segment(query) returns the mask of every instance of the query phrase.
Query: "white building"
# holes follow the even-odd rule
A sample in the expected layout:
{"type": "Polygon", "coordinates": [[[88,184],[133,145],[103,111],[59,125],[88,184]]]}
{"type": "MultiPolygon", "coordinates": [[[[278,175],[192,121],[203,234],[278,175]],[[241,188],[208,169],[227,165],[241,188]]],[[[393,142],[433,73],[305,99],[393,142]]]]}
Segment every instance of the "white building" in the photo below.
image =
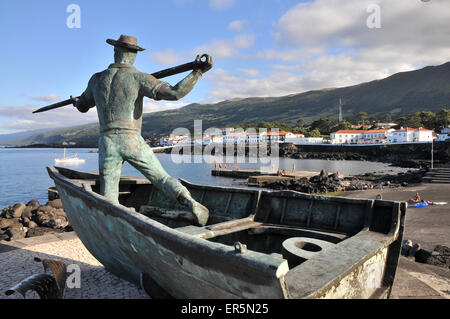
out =
{"type": "Polygon", "coordinates": [[[356,144],[360,137],[365,131],[357,130],[339,130],[339,131],[331,133],[330,135],[330,139],[332,144],[356,144]]]}
{"type": "Polygon", "coordinates": [[[254,132],[252,133],[248,133],[247,136],[247,143],[252,145],[256,145],[260,143],[260,138],[261,134],[259,133],[254,132]]]}
{"type": "Polygon", "coordinates": [[[433,131],[428,129],[420,128],[415,129],[406,127],[408,128],[402,128],[398,130],[392,132],[392,133],[388,138],[388,143],[392,144],[393,143],[400,143],[423,142],[432,142],[433,138],[433,131]]]}
{"type": "Polygon", "coordinates": [[[286,142],[286,138],[295,138],[295,134],[294,134],[290,132],[282,131],[278,131],[280,132],[264,132],[260,134],[260,141],[264,143],[284,143],[286,142]]]}
{"type": "Polygon", "coordinates": [[[302,134],[294,134],[290,135],[286,135],[285,143],[291,143],[295,145],[315,144],[321,144],[324,142],[323,138],[313,138],[311,137],[307,138],[302,134]]]}
{"type": "Polygon", "coordinates": [[[286,143],[300,144],[300,143],[305,137],[305,135],[303,134],[295,134],[291,133],[291,134],[286,135],[285,142],[286,143]]]}
{"type": "Polygon", "coordinates": [[[442,130],[441,134],[438,134],[437,142],[438,141],[450,141],[450,127],[447,127],[442,130]]]}
{"type": "Polygon", "coordinates": [[[248,143],[247,142],[247,133],[245,132],[231,132],[233,133],[229,133],[223,136],[223,143],[226,144],[240,145],[248,143]]]}
{"type": "Polygon", "coordinates": [[[396,130],[392,129],[379,129],[375,130],[370,130],[363,132],[359,139],[358,144],[378,144],[387,143],[387,139],[390,134],[391,133],[396,130]]]}
{"type": "Polygon", "coordinates": [[[334,144],[377,144],[386,143],[387,138],[392,131],[395,131],[392,129],[382,129],[378,130],[341,130],[334,132],[330,134],[331,143],[334,144]]]}
{"type": "Polygon", "coordinates": [[[183,142],[189,138],[188,136],[174,136],[171,134],[168,136],[166,136],[162,138],[160,138],[159,143],[160,146],[173,146],[183,142]]]}
{"type": "Polygon", "coordinates": [[[298,145],[313,144],[322,144],[324,143],[324,139],[320,137],[321,138],[316,138],[311,137],[307,138],[300,139],[298,145]]]}
{"type": "Polygon", "coordinates": [[[224,128],[219,128],[220,131],[222,135],[225,135],[235,132],[235,128],[233,127],[228,127],[224,128]]]}

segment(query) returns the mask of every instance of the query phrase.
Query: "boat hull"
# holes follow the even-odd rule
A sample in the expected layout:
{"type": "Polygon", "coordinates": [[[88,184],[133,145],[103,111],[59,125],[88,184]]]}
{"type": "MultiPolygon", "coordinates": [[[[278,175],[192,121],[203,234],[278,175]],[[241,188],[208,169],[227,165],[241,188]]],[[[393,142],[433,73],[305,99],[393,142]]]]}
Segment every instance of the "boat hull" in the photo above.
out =
{"type": "Polygon", "coordinates": [[[79,187],[61,179],[54,178],[55,183],[70,223],[85,246],[108,270],[133,283],[141,285],[142,274],[151,278],[152,283],[157,283],[157,287],[147,289],[163,290],[169,295],[176,298],[284,298],[283,291],[279,278],[284,275],[283,271],[287,266],[285,261],[253,252],[242,254],[236,253],[233,247],[214,243],[178,232],[120,205],[111,204],[102,197],[81,186],[79,187]]]}
{"type": "MultiPolygon", "coordinates": [[[[141,286],[153,297],[201,298],[386,298],[390,294],[399,258],[406,204],[393,202],[335,199],[340,209],[334,208],[332,200],[319,196],[314,196],[292,192],[265,192],[190,185],[190,191],[196,199],[206,205],[215,217],[218,207],[222,207],[221,214],[234,215],[232,220],[203,228],[179,225],[173,229],[159,222],[160,218],[150,218],[137,212],[137,207],[131,208],[112,203],[92,190],[98,187],[98,181],[88,183],[64,176],[56,168],[48,168],[49,174],[54,181],[70,223],[85,246],[108,270],[123,278],[141,286]],[[301,238],[305,236],[332,242],[331,248],[315,253],[304,262],[288,263],[285,253],[266,251],[269,246],[281,246],[281,242],[290,237],[301,238]],[[248,240],[249,249],[240,249],[232,244],[238,240],[248,240]],[[315,202],[303,218],[300,203],[315,202]],[[355,217],[362,206],[369,211],[355,217]],[[268,244],[262,248],[258,248],[263,240],[268,244]],[[321,228],[318,232],[318,217],[321,221],[321,228]],[[256,215],[245,214],[256,211],[256,215]]],[[[156,198],[150,184],[139,188],[155,202],[156,198]]]]}

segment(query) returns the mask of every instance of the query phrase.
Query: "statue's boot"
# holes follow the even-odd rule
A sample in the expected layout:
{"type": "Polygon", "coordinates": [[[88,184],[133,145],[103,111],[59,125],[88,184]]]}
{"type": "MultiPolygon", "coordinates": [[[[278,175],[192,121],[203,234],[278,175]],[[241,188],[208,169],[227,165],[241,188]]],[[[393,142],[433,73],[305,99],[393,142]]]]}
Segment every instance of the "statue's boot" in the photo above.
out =
{"type": "Polygon", "coordinates": [[[209,216],[209,211],[207,208],[196,201],[188,194],[183,193],[178,197],[178,201],[183,205],[188,207],[193,214],[196,219],[196,224],[200,226],[205,226],[207,223],[209,216]]]}

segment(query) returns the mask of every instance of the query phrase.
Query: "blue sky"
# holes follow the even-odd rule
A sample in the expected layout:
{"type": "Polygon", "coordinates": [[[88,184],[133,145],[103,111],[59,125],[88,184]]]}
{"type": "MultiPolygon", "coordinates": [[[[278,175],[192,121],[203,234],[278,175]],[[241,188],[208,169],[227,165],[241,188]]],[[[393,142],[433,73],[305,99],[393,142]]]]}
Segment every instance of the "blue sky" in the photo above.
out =
{"type": "MultiPolygon", "coordinates": [[[[97,121],[94,109],[87,114],[79,114],[69,107],[32,116],[30,111],[83,92],[91,75],[106,68],[113,60],[113,48],[104,41],[108,38],[117,38],[122,34],[134,35],[147,50],[139,54],[135,65],[141,71],[150,73],[193,60],[196,54],[209,53],[215,57],[215,67],[204,76],[191,93],[179,102],[164,102],[144,101],[148,112],[180,107],[193,102],[208,103],[237,97],[260,96],[280,96],[315,89],[344,86],[385,77],[397,72],[411,70],[428,65],[445,63],[450,60],[449,41],[450,3],[444,0],[433,0],[427,3],[413,0],[319,0],[311,1],[277,0],[210,0],[122,1],[50,0],[42,1],[2,0],[0,4],[0,37],[3,42],[0,52],[2,75],[0,85],[0,134],[11,133],[23,130],[68,126],[97,121]],[[71,13],[65,11],[70,4],[77,4],[81,10],[81,28],[67,28],[66,21],[71,13]],[[367,11],[369,5],[374,3],[380,6],[381,28],[368,28],[366,21],[371,13],[367,11]]],[[[175,85],[182,76],[174,76],[166,80],[175,85]]]]}

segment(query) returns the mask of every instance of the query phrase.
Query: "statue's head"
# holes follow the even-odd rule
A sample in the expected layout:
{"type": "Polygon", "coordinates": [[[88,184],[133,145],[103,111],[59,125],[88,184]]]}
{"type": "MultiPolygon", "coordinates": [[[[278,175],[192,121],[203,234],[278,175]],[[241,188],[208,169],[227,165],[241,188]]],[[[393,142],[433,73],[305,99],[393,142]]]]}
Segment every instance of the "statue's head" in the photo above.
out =
{"type": "Polygon", "coordinates": [[[130,50],[119,47],[115,47],[114,50],[114,59],[115,63],[125,64],[129,64],[133,65],[135,61],[137,55],[137,51],[130,50]]]}
{"type": "Polygon", "coordinates": [[[145,49],[137,45],[137,41],[136,37],[124,35],[121,35],[118,40],[108,39],[106,41],[107,43],[112,45],[115,47],[114,54],[115,63],[134,64],[136,57],[138,51],[144,51],[145,49]]]}

